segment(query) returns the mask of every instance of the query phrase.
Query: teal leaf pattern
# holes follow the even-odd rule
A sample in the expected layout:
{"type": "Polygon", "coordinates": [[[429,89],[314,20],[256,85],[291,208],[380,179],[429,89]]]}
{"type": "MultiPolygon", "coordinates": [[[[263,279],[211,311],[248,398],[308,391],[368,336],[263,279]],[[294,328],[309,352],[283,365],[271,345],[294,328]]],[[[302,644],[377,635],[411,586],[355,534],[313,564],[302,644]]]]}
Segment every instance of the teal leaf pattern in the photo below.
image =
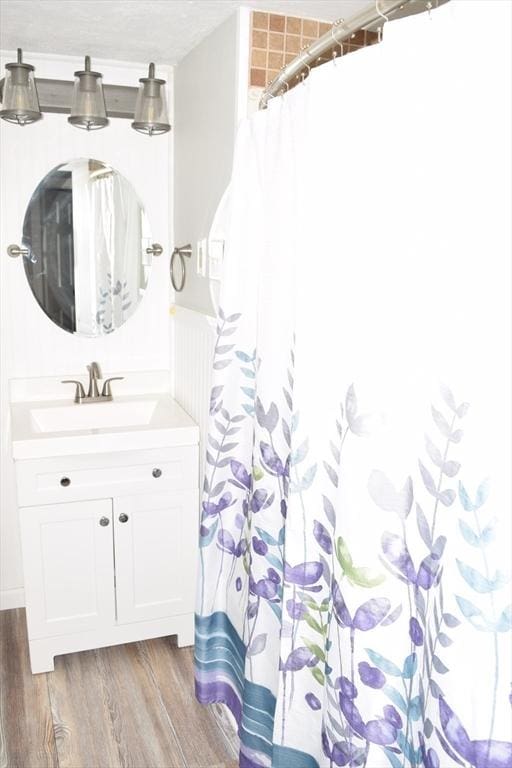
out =
{"type": "Polygon", "coordinates": [[[488,578],[479,573],[477,570],[457,559],[457,565],[461,574],[469,586],[475,591],[484,594],[500,588],[508,583],[509,579],[503,574],[498,571],[493,578],[488,578]]]}

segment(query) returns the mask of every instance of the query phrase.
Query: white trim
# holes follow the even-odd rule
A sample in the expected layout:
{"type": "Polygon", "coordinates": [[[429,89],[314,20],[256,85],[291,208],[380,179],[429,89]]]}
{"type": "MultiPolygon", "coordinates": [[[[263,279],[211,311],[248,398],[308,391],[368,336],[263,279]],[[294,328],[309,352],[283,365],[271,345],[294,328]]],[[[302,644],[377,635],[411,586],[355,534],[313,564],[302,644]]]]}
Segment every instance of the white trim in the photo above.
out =
{"type": "Polygon", "coordinates": [[[189,318],[193,322],[199,323],[206,322],[213,331],[215,331],[216,323],[216,317],[214,313],[200,311],[183,305],[175,304],[172,309],[171,315],[176,316],[174,315],[182,314],[189,318]]]}
{"type": "Polygon", "coordinates": [[[250,55],[251,47],[250,35],[251,33],[251,15],[252,9],[248,8],[238,7],[238,14],[237,39],[237,49],[238,59],[236,75],[236,104],[235,115],[236,127],[238,127],[239,122],[247,116],[247,96],[249,88],[250,55]]]}
{"type": "Polygon", "coordinates": [[[0,610],[6,610],[25,607],[25,599],[24,590],[21,586],[20,588],[0,590],[0,610]]]}
{"type": "MultiPolygon", "coordinates": [[[[59,79],[63,78],[73,80],[73,69],[77,67],[83,68],[83,56],[63,54],[32,52],[23,49],[23,60],[36,66],[35,77],[54,77],[59,79]],[[57,68],[63,72],[53,72],[57,68]],[[68,74],[64,74],[65,68],[68,70],[68,74]]],[[[146,75],[148,65],[147,61],[138,62],[96,57],[94,57],[94,66],[102,72],[104,82],[108,82],[117,76],[123,77],[124,72],[132,80],[114,83],[120,85],[124,84],[138,87],[137,81],[133,80],[133,76],[139,77],[146,75]]],[[[168,81],[172,74],[174,66],[170,64],[157,64],[156,71],[156,77],[162,77],[168,81]]],[[[0,59],[4,63],[16,60],[16,49],[0,49],[0,59]]]]}

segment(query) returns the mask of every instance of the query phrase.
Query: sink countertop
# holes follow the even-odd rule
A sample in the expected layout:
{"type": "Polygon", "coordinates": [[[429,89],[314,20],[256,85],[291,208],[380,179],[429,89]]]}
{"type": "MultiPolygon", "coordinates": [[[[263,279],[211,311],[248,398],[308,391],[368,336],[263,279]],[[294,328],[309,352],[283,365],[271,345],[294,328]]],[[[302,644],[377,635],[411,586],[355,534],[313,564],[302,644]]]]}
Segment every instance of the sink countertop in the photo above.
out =
{"type": "Polygon", "coordinates": [[[43,432],[38,430],[33,421],[31,411],[43,408],[62,408],[71,406],[82,409],[96,406],[101,408],[102,404],[73,404],[73,400],[63,400],[16,402],[11,404],[12,455],[15,460],[133,450],[190,445],[199,443],[199,428],[189,415],[170,397],[169,393],[152,394],[115,397],[113,402],[157,401],[149,422],[141,425],[119,426],[105,428],[83,429],[62,432],[43,432]]]}

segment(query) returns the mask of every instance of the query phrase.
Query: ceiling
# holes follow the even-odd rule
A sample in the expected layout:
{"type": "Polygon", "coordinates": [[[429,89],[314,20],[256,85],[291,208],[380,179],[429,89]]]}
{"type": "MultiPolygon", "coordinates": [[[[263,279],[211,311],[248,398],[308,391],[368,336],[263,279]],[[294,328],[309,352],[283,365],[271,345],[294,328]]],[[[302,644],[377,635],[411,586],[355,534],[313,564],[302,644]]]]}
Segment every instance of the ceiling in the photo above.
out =
{"type": "Polygon", "coordinates": [[[162,64],[175,64],[240,6],[330,21],[343,17],[348,18],[368,6],[373,0],[0,0],[0,49],[10,50],[20,47],[34,53],[46,52],[74,55],[87,53],[96,58],[146,62],[152,60],[162,64]]]}

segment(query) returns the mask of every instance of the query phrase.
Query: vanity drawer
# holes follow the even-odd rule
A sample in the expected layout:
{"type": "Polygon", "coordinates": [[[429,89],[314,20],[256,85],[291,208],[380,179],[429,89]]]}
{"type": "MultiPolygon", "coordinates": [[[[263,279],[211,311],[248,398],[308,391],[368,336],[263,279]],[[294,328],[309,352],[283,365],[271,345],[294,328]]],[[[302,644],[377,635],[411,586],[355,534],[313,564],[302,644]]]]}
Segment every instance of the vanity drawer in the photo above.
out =
{"type": "Polygon", "coordinates": [[[198,445],[112,453],[16,461],[16,472],[18,503],[20,507],[89,499],[106,498],[171,490],[192,490],[198,488],[198,445]]]}

